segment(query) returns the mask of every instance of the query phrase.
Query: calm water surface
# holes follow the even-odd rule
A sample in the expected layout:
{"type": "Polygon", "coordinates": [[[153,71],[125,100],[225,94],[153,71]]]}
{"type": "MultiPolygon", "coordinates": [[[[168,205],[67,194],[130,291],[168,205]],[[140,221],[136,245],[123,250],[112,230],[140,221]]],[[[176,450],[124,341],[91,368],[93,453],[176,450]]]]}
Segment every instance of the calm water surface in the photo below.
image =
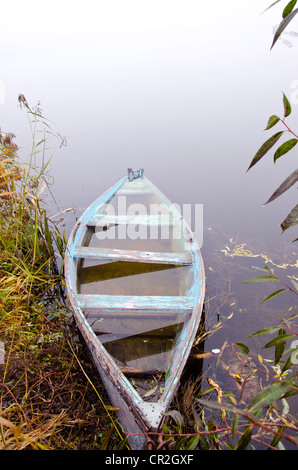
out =
{"type": "MultiPolygon", "coordinates": [[[[24,111],[17,108],[17,93],[23,93],[32,106],[39,100],[46,115],[61,134],[67,136],[67,147],[58,148],[59,144],[53,140],[54,155],[52,159],[53,191],[55,198],[51,212],[72,208],[76,209],[64,215],[64,227],[68,235],[76,219],[91,202],[124,175],[128,167],[145,169],[145,175],[173,202],[180,204],[204,204],[203,253],[207,279],[206,325],[211,328],[219,321],[223,327],[204,343],[205,352],[220,349],[225,342],[242,342],[248,345],[255,361],[258,353],[272,360],[273,350],[259,350],[265,343],[263,338],[252,339],[247,336],[263,327],[275,325],[295,302],[294,294],[284,293],[271,302],[259,304],[275,288],[270,285],[242,285],[243,281],[259,274],[252,266],[263,267],[267,256],[284,280],[296,272],[294,267],[297,257],[297,248],[291,242],[297,235],[293,230],[282,235],[279,225],[296,203],[294,188],[268,206],[262,206],[280,183],[294,170],[297,159],[296,149],[283,157],[274,166],[272,152],[247,174],[247,167],[260,145],[274,132],[264,131],[269,115],[282,113],[282,90],[291,99],[298,72],[295,60],[298,44],[296,35],[284,35],[271,52],[272,29],[279,22],[280,12],[277,6],[260,17],[261,12],[272,2],[255,0],[247,2],[212,2],[212,10],[206,2],[143,2],[129,1],[124,4],[116,0],[111,2],[88,2],[83,10],[79,4],[55,2],[45,18],[36,1],[21,7],[20,18],[13,32],[4,30],[5,39],[1,41],[2,82],[5,88],[5,95],[0,106],[2,130],[14,132],[25,157],[28,152],[30,139],[24,111]],[[34,26],[31,30],[24,19],[29,17],[34,26]]],[[[204,361],[204,371],[226,387],[230,384],[221,370],[233,360],[228,354],[221,368],[214,368],[216,360],[214,355],[204,361]]],[[[292,100],[293,113],[289,120],[295,130],[298,109],[296,102],[292,100]]],[[[292,22],[289,32],[298,27],[292,22]]],[[[11,9],[16,2],[12,1],[6,8],[11,9]]]]}

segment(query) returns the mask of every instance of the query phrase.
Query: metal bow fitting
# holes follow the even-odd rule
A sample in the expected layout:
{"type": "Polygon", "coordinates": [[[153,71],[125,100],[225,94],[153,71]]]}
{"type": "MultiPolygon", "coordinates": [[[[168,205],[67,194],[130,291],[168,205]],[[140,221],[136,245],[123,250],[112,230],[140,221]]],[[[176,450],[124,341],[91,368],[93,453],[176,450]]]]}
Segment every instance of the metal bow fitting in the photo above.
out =
{"type": "Polygon", "coordinates": [[[138,178],[141,178],[143,175],[144,170],[143,169],[137,170],[133,170],[130,168],[128,168],[128,180],[131,181],[138,178]]]}

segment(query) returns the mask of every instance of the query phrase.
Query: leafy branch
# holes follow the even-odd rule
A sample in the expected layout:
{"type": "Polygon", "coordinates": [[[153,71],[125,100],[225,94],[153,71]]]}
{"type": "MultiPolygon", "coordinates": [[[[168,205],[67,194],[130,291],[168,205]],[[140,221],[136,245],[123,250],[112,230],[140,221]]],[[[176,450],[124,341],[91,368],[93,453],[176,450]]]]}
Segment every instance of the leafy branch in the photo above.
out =
{"type": "MultiPolygon", "coordinates": [[[[282,15],[282,20],[279,25],[275,33],[271,47],[271,49],[272,49],[282,33],[289,24],[291,22],[298,12],[298,8],[294,9],[296,5],[297,1],[298,0],[291,0],[286,6],[283,10],[282,15]]],[[[266,9],[263,13],[281,1],[277,0],[266,9]]]]}
{"type": "Polygon", "coordinates": [[[265,266],[264,269],[260,268],[255,268],[265,272],[266,272],[266,274],[255,277],[243,282],[243,284],[248,284],[252,283],[265,282],[277,281],[281,283],[284,287],[284,288],[277,290],[273,292],[261,302],[262,304],[270,300],[275,297],[281,293],[286,291],[290,291],[298,295],[298,284],[296,280],[292,278],[291,279],[292,285],[293,283],[294,288],[290,286],[280,279],[279,277],[275,276],[273,270],[270,270],[268,266],[265,266]]]}
{"type": "MultiPolygon", "coordinates": [[[[265,130],[269,130],[279,123],[282,123],[285,129],[276,133],[267,140],[259,149],[252,160],[247,171],[248,171],[265,156],[272,147],[277,143],[281,136],[289,132],[293,137],[278,147],[274,154],[273,160],[274,164],[280,158],[294,148],[298,142],[298,136],[288,125],[285,121],[287,117],[291,114],[292,109],[289,100],[283,92],[283,101],[284,113],[282,118],[276,115],[271,115],[268,120],[265,130]]],[[[267,201],[265,205],[271,202],[281,195],[298,181],[298,170],[296,169],[290,176],[286,178],[267,201]]],[[[281,224],[281,227],[283,232],[287,229],[297,224],[298,222],[298,203],[291,211],[281,224]]]]}
{"type": "MultiPolygon", "coordinates": [[[[298,135],[291,130],[285,120],[291,113],[292,109],[289,100],[283,92],[284,115],[282,119],[276,115],[271,115],[269,119],[265,130],[268,130],[275,126],[277,123],[281,122],[285,128],[272,136],[261,146],[252,160],[248,170],[250,170],[255,164],[259,162],[264,155],[273,147],[286,132],[292,134],[292,138],[288,140],[278,147],[274,154],[274,164],[281,157],[290,151],[297,145],[298,139],[298,135]]],[[[275,33],[271,47],[271,50],[284,30],[298,13],[298,8],[295,8],[298,0],[292,0],[287,3],[282,12],[282,19],[275,33]]],[[[268,200],[265,204],[271,202],[281,195],[298,181],[298,170],[295,170],[277,189],[268,200]]],[[[298,224],[298,203],[291,211],[281,224],[282,232],[295,225],[298,224]]],[[[281,0],[277,0],[268,7],[263,13],[279,3],[281,0]]],[[[298,241],[297,237],[294,241],[298,241]]]]}

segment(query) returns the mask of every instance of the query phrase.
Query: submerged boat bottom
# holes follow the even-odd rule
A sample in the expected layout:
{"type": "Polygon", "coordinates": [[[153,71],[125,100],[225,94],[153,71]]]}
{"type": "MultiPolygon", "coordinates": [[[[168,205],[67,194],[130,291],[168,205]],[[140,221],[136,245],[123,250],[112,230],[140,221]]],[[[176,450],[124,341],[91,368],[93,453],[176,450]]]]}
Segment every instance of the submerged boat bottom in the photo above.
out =
{"type": "Polygon", "coordinates": [[[169,312],[163,314],[139,312],[118,312],[117,315],[91,309],[84,312],[88,322],[102,344],[123,373],[129,380],[144,401],[156,402],[161,397],[167,378],[176,342],[187,318],[191,315],[184,316],[169,312]]]}

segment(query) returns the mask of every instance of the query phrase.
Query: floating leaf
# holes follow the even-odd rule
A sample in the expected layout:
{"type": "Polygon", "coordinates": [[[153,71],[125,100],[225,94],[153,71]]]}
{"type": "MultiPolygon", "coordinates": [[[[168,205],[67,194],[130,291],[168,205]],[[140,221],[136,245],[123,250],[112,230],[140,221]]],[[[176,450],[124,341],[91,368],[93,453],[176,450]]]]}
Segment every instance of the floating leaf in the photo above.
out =
{"type": "Polygon", "coordinates": [[[235,406],[236,404],[237,406],[237,401],[234,396],[230,395],[229,394],[229,398],[235,406]]]}
{"type": "Polygon", "coordinates": [[[276,277],[272,275],[262,275],[255,277],[246,281],[243,281],[243,284],[253,283],[262,282],[272,281],[276,281],[280,280],[276,277]]]}
{"type": "Polygon", "coordinates": [[[263,363],[263,359],[261,355],[259,353],[258,355],[258,359],[260,363],[263,363]]]}
{"type": "Polygon", "coordinates": [[[283,11],[283,15],[282,13],[283,18],[285,18],[291,13],[295,6],[297,2],[297,0],[291,0],[286,6],[283,11]]]}
{"type": "Polygon", "coordinates": [[[279,290],[278,290],[272,293],[261,302],[261,304],[262,304],[275,297],[281,293],[282,292],[286,291],[288,289],[281,289],[279,290]]]}
{"type": "Polygon", "coordinates": [[[287,229],[291,227],[297,223],[296,220],[298,217],[298,203],[292,210],[290,213],[282,223],[281,226],[283,232],[287,229]]]}
{"type": "Polygon", "coordinates": [[[274,163],[275,163],[277,159],[288,152],[297,144],[298,140],[298,139],[294,138],[283,143],[277,150],[274,155],[274,163]]]}
{"type": "Polygon", "coordinates": [[[290,376],[287,380],[275,382],[265,388],[252,399],[248,408],[248,411],[254,413],[262,408],[267,406],[271,404],[271,403],[284,395],[290,386],[294,384],[296,376],[290,376]]]}
{"type": "Polygon", "coordinates": [[[277,327],[272,327],[268,328],[262,329],[251,335],[249,336],[251,337],[259,335],[262,335],[271,334],[276,332],[281,328],[277,327]]]}
{"type": "Polygon", "coordinates": [[[265,345],[264,347],[267,348],[274,346],[275,346],[281,342],[284,342],[286,338],[287,339],[293,337],[293,335],[291,334],[286,334],[282,333],[272,340],[265,345]]]}
{"type": "Polygon", "coordinates": [[[265,130],[267,130],[271,128],[279,122],[280,118],[278,116],[274,115],[271,115],[269,119],[266,127],[265,130]]]}
{"type": "Polygon", "coordinates": [[[295,170],[278,188],[272,195],[265,204],[267,204],[271,202],[282,194],[298,181],[298,170],[295,170]]]}
{"type": "Polygon", "coordinates": [[[270,137],[260,148],[257,152],[252,161],[247,171],[251,168],[268,152],[274,145],[285,131],[279,131],[279,132],[270,137]]]}
{"type": "Polygon", "coordinates": [[[234,343],[235,345],[236,346],[241,349],[246,353],[244,354],[249,354],[249,349],[245,344],[239,343],[234,343]]]}
{"type": "Polygon", "coordinates": [[[297,13],[298,11],[298,9],[295,9],[282,20],[278,27],[273,39],[273,41],[270,49],[272,49],[278,39],[284,30],[297,13]]]}
{"type": "Polygon", "coordinates": [[[141,396],[146,397],[153,395],[156,391],[158,387],[158,385],[157,385],[148,391],[143,395],[141,396]]]}

